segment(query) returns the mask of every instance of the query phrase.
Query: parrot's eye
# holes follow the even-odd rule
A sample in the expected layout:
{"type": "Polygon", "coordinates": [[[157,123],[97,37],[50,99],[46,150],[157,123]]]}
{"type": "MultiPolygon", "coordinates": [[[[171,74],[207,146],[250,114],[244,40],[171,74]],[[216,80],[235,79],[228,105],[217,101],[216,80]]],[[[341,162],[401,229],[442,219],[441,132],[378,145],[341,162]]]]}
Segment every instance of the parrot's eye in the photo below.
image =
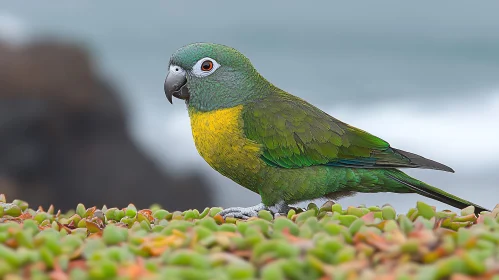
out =
{"type": "Polygon", "coordinates": [[[206,71],[210,71],[213,67],[213,62],[209,60],[205,60],[201,65],[201,70],[206,71]]]}
{"type": "Polygon", "coordinates": [[[207,57],[200,59],[193,67],[191,72],[194,76],[199,77],[205,77],[211,74],[217,70],[221,65],[214,60],[214,59],[207,57]]]}

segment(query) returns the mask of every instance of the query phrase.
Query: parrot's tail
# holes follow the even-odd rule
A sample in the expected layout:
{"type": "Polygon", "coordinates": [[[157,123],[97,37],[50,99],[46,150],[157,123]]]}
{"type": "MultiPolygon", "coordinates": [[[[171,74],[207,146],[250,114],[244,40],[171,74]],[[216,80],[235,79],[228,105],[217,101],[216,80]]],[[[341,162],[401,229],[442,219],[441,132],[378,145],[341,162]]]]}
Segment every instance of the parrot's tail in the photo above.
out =
{"type": "Polygon", "coordinates": [[[406,186],[408,188],[414,192],[419,194],[436,200],[442,202],[460,209],[462,209],[471,205],[475,207],[475,214],[477,215],[483,211],[491,211],[483,207],[453,195],[437,188],[415,179],[396,169],[394,169],[385,171],[386,176],[395,181],[406,186]]]}

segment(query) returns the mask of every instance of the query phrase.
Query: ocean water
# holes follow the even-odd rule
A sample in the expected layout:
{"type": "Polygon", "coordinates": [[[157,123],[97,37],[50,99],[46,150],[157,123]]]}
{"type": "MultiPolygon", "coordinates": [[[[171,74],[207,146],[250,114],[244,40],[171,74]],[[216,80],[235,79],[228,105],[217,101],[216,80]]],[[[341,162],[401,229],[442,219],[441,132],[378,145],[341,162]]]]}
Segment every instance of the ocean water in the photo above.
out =
{"type": "MultiPolygon", "coordinates": [[[[408,170],[410,174],[455,194],[489,207],[499,203],[499,129],[499,16],[499,2],[462,3],[453,1],[406,3],[391,1],[360,5],[336,2],[291,3],[284,1],[239,3],[226,1],[217,4],[210,2],[151,1],[136,4],[119,1],[69,3],[62,1],[53,1],[49,4],[0,1],[0,37],[19,44],[38,38],[50,38],[79,42],[93,53],[97,69],[117,88],[130,115],[130,131],[143,149],[167,170],[178,172],[202,171],[212,183],[220,206],[248,206],[259,202],[260,198],[213,171],[197,154],[191,138],[188,117],[183,102],[176,100],[172,107],[164,97],[163,86],[170,55],[178,48],[192,42],[206,41],[226,44],[238,49],[248,56],[261,74],[278,86],[309,101],[339,119],[379,136],[398,148],[414,152],[447,164],[456,170],[455,174],[424,170],[408,170]]],[[[372,205],[390,203],[402,211],[415,204],[416,200],[430,201],[415,195],[370,194],[344,199],[342,203],[372,205]]]]}

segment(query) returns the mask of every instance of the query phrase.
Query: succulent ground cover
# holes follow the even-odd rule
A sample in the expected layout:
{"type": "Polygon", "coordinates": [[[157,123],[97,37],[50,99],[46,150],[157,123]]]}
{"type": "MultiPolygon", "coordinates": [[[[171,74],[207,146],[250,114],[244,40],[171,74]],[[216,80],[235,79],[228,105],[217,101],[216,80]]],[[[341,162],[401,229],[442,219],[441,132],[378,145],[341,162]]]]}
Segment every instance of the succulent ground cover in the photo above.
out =
{"type": "Polygon", "coordinates": [[[475,217],[473,207],[464,208],[460,213],[448,211],[436,212],[434,208],[421,202],[404,214],[397,214],[391,206],[373,207],[347,207],[329,202],[320,207],[311,203],[305,211],[291,210],[285,215],[275,217],[266,211],[260,211],[259,216],[248,220],[224,219],[218,214],[222,209],[217,207],[195,210],[169,212],[157,206],[139,210],[131,204],[125,208],[89,207],[79,204],[74,211],[66,213],[55,212],[52,206],[48,209],[31,209],[25,201],[17,200],[7,203],[4,195],[0,195],[0,278],[7,279],[396,279],[499,279],[499,226],[498,219],[499,207],[475,217]]]}

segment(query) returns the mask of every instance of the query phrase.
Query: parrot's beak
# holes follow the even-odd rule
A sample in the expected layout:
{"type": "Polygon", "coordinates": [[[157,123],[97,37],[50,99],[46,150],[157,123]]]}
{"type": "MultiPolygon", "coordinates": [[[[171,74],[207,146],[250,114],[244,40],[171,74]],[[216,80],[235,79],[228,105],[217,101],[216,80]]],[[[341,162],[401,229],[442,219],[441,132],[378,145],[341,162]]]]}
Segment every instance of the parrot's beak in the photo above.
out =
{"type": "Polygon", "coordinates": [[[188,89],[186,85],[187,79],[184,71],[174,71],[170,70],[166,78],[164,85],[164,90],[168,100],[172,105],[172,96],[184,100],[188,100],[190,95],[188,89]]]}

